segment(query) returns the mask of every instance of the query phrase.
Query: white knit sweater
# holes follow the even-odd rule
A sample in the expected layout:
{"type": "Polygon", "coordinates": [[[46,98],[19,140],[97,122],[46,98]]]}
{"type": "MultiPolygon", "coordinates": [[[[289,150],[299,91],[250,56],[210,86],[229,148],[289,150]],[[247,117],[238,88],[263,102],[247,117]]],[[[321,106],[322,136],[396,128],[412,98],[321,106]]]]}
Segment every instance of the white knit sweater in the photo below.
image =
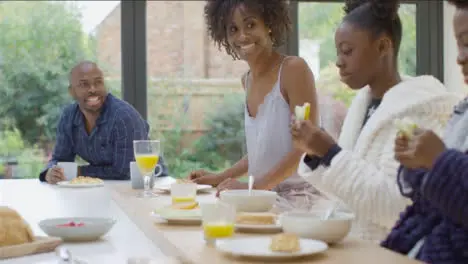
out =
{"type": "Polygon", "coordinates": [[[356,216],[356,220],[353,226],[352,234],[366,240],[382,240],[388,233],[398,218],[399,214],[410,202],[400,194],[396,180],[397,171],[399,164],[394,158],[394,142],[397,132],[394,123],[395,119],[407,117],[414,121],[422,128],[432,129],[440,135],[452,112],[454,105],[460,101],[460,97],[447,92],[445,88],[438,80],[431,76],[421,76],[413,78],[408,77],[387,92],[377,110],[370,118],[364,127],[362,127],[367,108],[371,99],[369,88],[365,87],[358,92],[351,105],[346,116],[338,143],[343,150],[334,157],[328,169],[322,166],[313,171],[304,163],[302,158],[298,169],[298,173],[317,188],[325,193],[343,201],[356,216]]]}

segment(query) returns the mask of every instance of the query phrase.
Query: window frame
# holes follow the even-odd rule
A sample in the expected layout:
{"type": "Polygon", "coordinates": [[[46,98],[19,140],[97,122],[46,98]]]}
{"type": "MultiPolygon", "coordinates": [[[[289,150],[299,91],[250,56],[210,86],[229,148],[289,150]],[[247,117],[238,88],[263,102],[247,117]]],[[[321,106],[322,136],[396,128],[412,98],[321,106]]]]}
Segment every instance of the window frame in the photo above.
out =
{"type": "Polygon", "coordinates": [[[146,1],[121,1],[121,46],[122,50],[121,54],[122,80],[122,98],[133,106],[142,116],[147,121],[147,55],[146,48],[147,44],[146,33],[146,1]]]}

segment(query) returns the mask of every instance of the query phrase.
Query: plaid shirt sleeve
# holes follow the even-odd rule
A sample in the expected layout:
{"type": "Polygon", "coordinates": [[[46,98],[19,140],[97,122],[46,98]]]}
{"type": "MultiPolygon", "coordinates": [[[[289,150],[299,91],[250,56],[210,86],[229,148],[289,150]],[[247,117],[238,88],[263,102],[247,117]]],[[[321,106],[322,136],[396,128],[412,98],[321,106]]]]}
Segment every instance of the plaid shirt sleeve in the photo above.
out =
{"type": "Polygon", "coordinates": [[[58,161],[69,162],[73,162],[76,155],[73,150],[72,142],[70,138],[70,128],[73,117],[71,109],[66,109],[61,116],[56,130],[56,142],[51,159],[48,163],[45,169],[40,173],[39,178],[40,181],[45,181],[45,177],[48,169],[57,164],[58,161]]]}

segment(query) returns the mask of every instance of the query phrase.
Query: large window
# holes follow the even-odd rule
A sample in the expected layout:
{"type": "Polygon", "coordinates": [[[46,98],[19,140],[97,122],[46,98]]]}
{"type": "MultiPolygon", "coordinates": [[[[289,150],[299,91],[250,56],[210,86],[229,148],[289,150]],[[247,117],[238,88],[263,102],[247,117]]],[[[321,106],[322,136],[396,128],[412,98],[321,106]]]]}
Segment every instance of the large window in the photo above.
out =
{"type": "Polygon", "coordinates": [[[190,170],[204,168],[211,170],[221,170],[239,160],[244,155],[243,112],[243,93],[240,80],[242,74],[248,69],[244,61],[235,61],[222,50],[220,51],[208,37],[203,14],[204,1],[148,1],[146,6],[147,50],[147,102],[148,120],[152,128],[152,136],[163,139],[163,151],[172,176],[185,176],[190,170]]]}
{"type": "MultiPolygon", "coordinates": [[[[174,176],[181,176],[195,168],[221,170],[245,154],[242,116],[244,96],[239,77],[248,68],[244,62],[234,60],[217,49],[207,36],[203,16],[203,1],[3,1],[0,5],[0,24],[2,35],[0,42],[0,178],[21,177],[36,177],[50,156],[55,141],[55,128],[62,107],[72,101],[67,92],[68,72],[73,65],[83,59],[96,60],[105,71],[110,92],[132,104],[150,122],[153,137],[164,139],[164,155],[174,176]]],[[[319,91],[328,92],[332,100],[320,100],[335,109],[326,113],[337,113],[339,107],[345,110],[337,114],[342,119],[351,94],[339,84],[334,66],[333,31],[341,17],[342,1],[330,0],[331,4],[325,1],[290,1],[295,31],[284,49],[290,54],[304,56],[316,74],[319,91]]],[[[400,10],[404,25],[404,35],[400,58],[401,72],[409,74],[432,74],[443,80],[442,46],[442,3],[438,1],[417,1],[407,0],[400,10]]]]}
{"type": "MultiPolygon", "coordinates": [[[[164,155],[173,176],[183,176],[189,171],[196,168],[207,168],[213,170],[220,170],[231,164],[244,154],[242,112],[243,94],[239,80],[240,75],[248,68],[243,62],[234,61],[216,48],[207,36],[202,14],[205,1],[147,1],[145,7],[139,6],[147,12],[143,18],[134,13],[136,21],[146,26],[144,37],[146,41],[144,45],[136,40],[142,39],[140,30],[135,32],[135,76],[140,76],[134,80],[136,92],[126,96],[143,115],[147,116],[152,128],[152,136],[164,139],[164,155]],[[145,80],[147,87],[143,89],[139,80],[145,80]],[[142,56],[141,50],[147,51],[142,56]]],[[[291,1],[292,15],[295,30],[284,50],[292,55],[300,55],[306,58],[317,76],[317,86],[323,94],[320,99],[322,113],[332,114],[331,122],[327,128],[334,136],[338,136],[346,110],[353,93],[340,84],[334,64],[335,53],[333,39],[333,33],[343,14],[341,1],[332,1],[328,3],[324,1],[291,1]]],[[[436,26],[439,20],[440,8],[430,1],[405,1],[400,10],[403,22],[404,32],[400,58],[400,70],[406,74],[433,74],[440,78],[440,64],[437,57],[441,47],[438,42],[430,41],[441,32],[436,26]]]]}
{"type": "MultiPolygon", "coordinates": [[[[237,160],[245,153],[242,116],[244,96],[239,77],[248,68],[245,63],[233,60],[215,47],[208,37],[203,19],[204,1],[33,1],[26,2],[2,1],[0,7],[3,37],[0,43],[1,82],[1,114],[0,170],[2,177],[16,175],[35,177],[50,154],[55,136],[54,128],[61,108],[71,101],[66,90],[68,71],[76,61],[83,58],[96,60],[105,69],[111,91],[133,105],[151,123],[152,137],[164,139],[163,150],[173,176],[183,176],[189,171],[196,168],[220,170],[237,160]],[[8,163],[18,163],[14,173],[8,163]]],[[[342,1],[330,0],[331,3],[316,1],[290,1],[294,31],[284,50],[291,55],[300,55],[306,58],[316,73],[319,91],[335,87],[341,92],[336,72],[330,64],[334,62],[333,45],[327,46],[341,15],[338,11],[342,1]],[[320,23],[303,21],[317,18],[320,23]],[[307,15],[307,9],[317,15],[307,15]],[[319,12],[328,9],[333,13],[319,12]],[[312,25],[306,30],[306,23],[312,25]]],[[[441,60],[441,1],[408,1],[401,8],[405,30],[400,64],[404,73],[413,74],[416,65],[416,74],[432,74],[439,78],[443,77],[443,64],[441,60]]],[[[340,106],[343,110],[339,115],[343,118],[350,96],[349,91],[337,93],[332,88],[332,101],[320,100],[335,109],[324,113],[335,113],[340,106]]]]}
{"type": "Polygon", "coordinates": [[[73,101],[68,92],[68,71],[81,60],[96,60],[111,79],[108,85],[109,89],[120,97],[120,10],[116,9],[120,1],[101,2],[97,1],[2,1],[0,5],[0,30],[2,34],[0,44],[0,178],[37,178],[50,156],[54,145],[56,125],[63,106],[73,101]]]}

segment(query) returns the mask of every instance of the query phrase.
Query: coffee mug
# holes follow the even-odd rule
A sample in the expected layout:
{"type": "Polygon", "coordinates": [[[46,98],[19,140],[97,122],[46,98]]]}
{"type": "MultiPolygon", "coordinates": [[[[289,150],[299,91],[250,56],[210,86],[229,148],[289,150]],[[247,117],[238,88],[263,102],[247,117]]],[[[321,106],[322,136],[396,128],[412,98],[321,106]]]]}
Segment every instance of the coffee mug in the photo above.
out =
{"type": "Polygon", "coordinates": [[[57,166],[63,169],[66,180],[69,181],[77,177],[78,170],[78,166],[76,162],[59,162],[58,161],[57,166]]]}

